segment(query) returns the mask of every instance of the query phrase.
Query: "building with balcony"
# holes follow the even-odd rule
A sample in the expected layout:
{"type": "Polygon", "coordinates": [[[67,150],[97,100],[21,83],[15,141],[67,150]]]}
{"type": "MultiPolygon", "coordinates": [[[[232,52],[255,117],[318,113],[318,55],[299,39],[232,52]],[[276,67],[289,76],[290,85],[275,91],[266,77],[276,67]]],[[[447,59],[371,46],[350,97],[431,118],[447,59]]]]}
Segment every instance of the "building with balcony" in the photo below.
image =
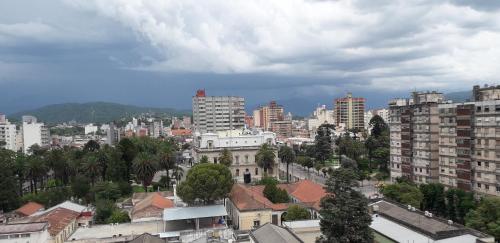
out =
{"type": "Polygon", "coordinates": [[[365,103],[365,98],[360,98],[352,97],[352,93],[348,93],[346,97],[342,98],[335,99],[334,106],[335,104],[334,113],[336,121],[336,125],[341,123],[345,124],[347,129],[354,129],[363,130],[364,128],[365,103]]]}
{"type": "Polygon", "coordinates": [[[229,96],[205,96],[205,90],[198,90],[196,94],[192,99],[193,120],[194,130],[200,132],[200,133],[213,132],[236,129],[242,129],[245,125],[245,101],[243,97],[229,96]]]}

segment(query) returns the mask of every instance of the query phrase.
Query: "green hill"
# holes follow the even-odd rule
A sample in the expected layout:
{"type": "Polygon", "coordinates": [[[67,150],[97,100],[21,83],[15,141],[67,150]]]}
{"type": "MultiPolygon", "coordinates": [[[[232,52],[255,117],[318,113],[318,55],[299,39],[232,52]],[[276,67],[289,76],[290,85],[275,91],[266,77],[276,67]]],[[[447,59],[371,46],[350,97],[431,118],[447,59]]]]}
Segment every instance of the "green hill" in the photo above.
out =
{"type": "Polygon", "coordinates": [[[144,113],[153,113],[160,116],[183,115],[189,115],[192,111],[182,110],[178,110],[170,108],[161,108],[143,107],[113,103],[103,102],[90,102],[88,103],[67,103],[50,105],[35,109],[16,113],[8,116],[18,120],[20,120],[23,115],[32,115],[38,118],[38,120],[51,124],[72,121],[72,120],[83,123],[105,123],[117,120],[126,117],[137,116],[144,113]]]}

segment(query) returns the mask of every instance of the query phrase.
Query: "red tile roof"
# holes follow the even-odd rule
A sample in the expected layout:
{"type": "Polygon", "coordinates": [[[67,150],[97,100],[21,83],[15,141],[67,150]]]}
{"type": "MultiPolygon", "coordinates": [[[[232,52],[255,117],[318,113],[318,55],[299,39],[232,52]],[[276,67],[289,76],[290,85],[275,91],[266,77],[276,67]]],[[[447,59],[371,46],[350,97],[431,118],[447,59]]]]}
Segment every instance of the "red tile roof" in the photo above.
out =
{"type": "MultiPolygon", "coordinates": [[[[275,204],[268,200],[263,193],[264,187],[263,185],[249,186],[235,183],[230,194],[230,199],[238,209],[244,211],[262,209],[271,209],[277,211],[282,211],[287,209],[290,203],[283,203],[275,204]]],[[[290,196],[298,200],[300,203],[318,210],[320,209],[319,205],[322,197],[326,196],[326,192],[322,186],[309,180],[303,180],[289,184],[279,184],[278,187],[286,190],[290,196]]]]}
{"type": "Polygon", "coordinates": [[[173,129],[171,130],[172,136],[188,136],[192,134],[192,131],[188,129],[173,129]]]}
{"type": "Polygon", "coordinates": [[[79,217],[80,213],[64,208],[57,208],[53,210],[43,214],[39,216],[34,216],[31,222],[45,222],[45,221],[49,222],[49,226],[48,230],[51,236],[56,236],[70,224],[79,217]]]}
{"type": "Polygon", "coordinates": [[[15,212],[21,214],[25,216],[29,216],[40,210],[44,208],[44,206],[35,202],[28,202],[21,207],[15,210],[15,212]]]}
{"type": "Polygon", "coordinates": [[[131,213],[133,220],[134,218],[157,217],[161,217],[164,208],[171,208],[175,206],[173,201],[164,197],[160,193],[154,192],[149,195],[135,205],[131,213]]]}

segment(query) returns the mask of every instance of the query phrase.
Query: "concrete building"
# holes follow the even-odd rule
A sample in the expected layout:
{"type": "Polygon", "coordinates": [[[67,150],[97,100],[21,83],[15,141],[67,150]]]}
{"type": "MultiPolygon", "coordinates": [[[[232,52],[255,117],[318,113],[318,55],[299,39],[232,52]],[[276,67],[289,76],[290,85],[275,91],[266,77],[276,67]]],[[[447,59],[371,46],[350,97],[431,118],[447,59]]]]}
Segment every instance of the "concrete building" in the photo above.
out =
{"type": "Polygon", "coordinates": [[[194,130],[202,133],[209,132],[215,132],[236,129],[240,129],[244,127],[245,109],[245,101],[243,97],[227,96],[206,96],[204,90],[198,90],[196,94],[192,99],[193,118],[194,130]]]}
{"type": "Polygon", "coordinates": [[[293,131],[292,120],[284,120],[282,121],[273,121],[271,124],[271,128],[270,130],[276,134],[278,138],[288,138],[293,136],[293,131]]]}
{"type": "Polygon", "coordinates": [[[90,124],[86,124],[84,127],[84,131],[85,135],[90,134],[94,134],[98,131],[99,127],[91,123],[90,124]]]}
{"type": "Polygon", "coordinates": [[[283,106],[279,105],[278,105],[276,101],[271,101],[268,105],[262,106],[258,108],[258,109],[254,111],[254,122],[256,126],[261,128],[267,131],[271,131],[273,122],[282,121],[286,120],[285,119],[284,110],[283,106]],[[256,117],[260,120],[257,122],[255,121],[256,117]],[[258,113],[257,117],[256,113],[258,113]]]}
{"type": "Polygon", "coordinates": [[[365,113],[364,118],[365,126],[365,130],[370,131],[371,127],[369,125],[370,120],[376,115],[379,115],[387,124],[389,121],[389,110],[387,109],[376,109],[374,110],[370,110],[366,112],[365,113]]]}
{"type": "Polygon", "coordinates": [[[438,168],[439,119],[438,104],[442,103],[444,98],[441,93],[433,92],[414,92],[412,99],[397,99],[389,102],[390,116],[389,120],[391,145],[390,152],[391,181],[398,177],[406,177],[417,183],[423,183],[438,182],[439,173],[438,168]]]}
{"type": "MultiPolygon", "coordinates": [[[[214,163],[218,163],[218,160],[223,149],[228,149],[232,154],[233,158],[233,162],[230,168],[234,178],[240,182],[244,182],[244,175],[250,175],[250,179],[252,180],[261,178],[265,171],[256,164],[256,156],[262,144],[268,144],[274,149],[276,145],[276,135],[271,132],[265,132],[259,131],[253,132],[249,130],[240,129],[242,130],[236,130],[220,131],[216,133],[206,133],[200,134],[198,133],[194,135],[194,140],[193,157],[195,162],[198,162],[204,156],[208,157],[209,162],[214,163]]],[[[277,157],[275,158],[276,163],[272,170],[266,172],[272,176],[276,176],[278,172],[277,157]]]]}
{"type": "Polygon", "coordinates": [[[307,125],[308,129],[311,133],[315,133],[317,128],[323,124],[336,124],[335,122],[334,111],[332,110],[328,110],[325,104],[317,107],[314,111],[312,115],[308,120],[307,118],[307,125]]]}
{"type": "Polygon", "coordinates": [[[0,243],[4,243],[33,242],[49,242],[50,235],[49,234],[49,222],[36,222],[34,223],[26,223],[4,224],[0,225],[0,243]]]}
{"type": "Polygon", "coordinates": [[[334,102],[335,107],[334,112],[335,114],[336,124],[345,123],[347,129],[355,129],[364,130],[364,122],[365,102],[365,98],[358,98],[352,97],[352,93],[348,93],[346,97],[342,98],[335,99],[335,104],[334,102]]]}
{"type": "Polygon", "coordinates": [[[23,123],[22,124],[23,152],[26,153],[29,151],[30,147],[36,144],[42,147],[46,147],[50,145],[50,136],[49,129],[42,123],[38,123],[36,117],[30,116],[23,116],[22,119],[23,123]]]}
{"type": "Polygon", "coordinates": [[[0,143],[5,142],[4,146],[0,144],[0,148],[3,148],[14,151],[17,151],[17,146],[16,142],[17,134],[16,126],[15,124],[11,124],[5,117],[5,115],[1,114],[0,115],[0,143]]]}
{"type": "Polygon", "coordinates": [[[107,136],[106,143],[111,146],[119,142],[120,140],[120,134],[119,129],[113,124],[115,123],[110,123],[108,128],[106,131],[107,136]]]}

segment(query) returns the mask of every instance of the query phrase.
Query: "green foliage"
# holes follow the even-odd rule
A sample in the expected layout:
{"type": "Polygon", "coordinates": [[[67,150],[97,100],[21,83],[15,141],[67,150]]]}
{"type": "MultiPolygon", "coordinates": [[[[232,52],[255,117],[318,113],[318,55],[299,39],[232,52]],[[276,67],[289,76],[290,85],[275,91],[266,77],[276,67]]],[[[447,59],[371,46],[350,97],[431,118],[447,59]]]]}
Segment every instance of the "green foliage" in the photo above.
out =
{"type": "Polygon", "coordinates": [[[15,153],[11,151],[4,149],[0,149],[0,209],[7,211],[17,208],[19,205],[19,200],[16,189],[18,188],[16,181],[15,172],[15,153]]]}
{"type": "Polygon", "coordinates": [[[419,209],[421,203],[423,199],[423,194],[416,186],[404,183],[397,183],[395,184],[387,185],[382,188],[382,193],[387,197],[391,199],[406,205],[411,205],[419,209]]]}
{"type": "Polygon", "coordinates": [[[133,165],[134,172],[136,176],[137,181],[141,182],[146,192],[148,186],[152,184],[151,183],[155,173],[158,171],[158,165],[154,158],[148,153],[143,152],[139,154],[138,154],[134,160],[133,165]]]}
{"type": "Polygon", "coordinates": [[[432,212],[439,216],[446,216],[446,207],[444,187],[443,185],[436,183],[432,183],[428,184],[422,184],[419,188],[423,195],[422,208],[432,212]]]}
{"type": "Polygon", "coordinates": [[[97,201],[102,200],[109,200],[114,202],[115,201],[122,196],[120,188],[118,184],[106,181],[107,182],[102,182],[96,183],[96,185],[92,188],[92,192],[95,196],[95,200],[97,201]]]}
{"type": "Polygon", "coordinates": [[[226,197],[232,188],[233,184],[232,176],[230,171],[226,166],[219,164],[204,163],[202,164],[198,164],[191,168],[187,173],[186,180],[181,183],[178,188],[178,193],[184,202],[192,204],[198,201],[205,204],[211,203],[216,200],[222,199],[226,197]]]}
{"type": "Polygon", "coordinates": [[[264,196],[272,202],[275,203],[286,203],[290,201],[289,195],[288,194],[286,190],[280,188],[275,184],[271,183],[266,185],[265,186],[263,192],[264,196]]]}
{"type": "Polygon", "coordinates": [[[66,188],[64,187],[60,187],[58,188],[52,188],[42,191],[38,192],[37,194],[33,193],[25,194],[21,199],[22,203],[26,203],[32,201],[39,203],[45,206],[46,208],[54,206],[65,201],[69,199],[71,195],[70,191],[66,188]]]}
{"type": "Polygon", "coordinates": [[[313,167],[314,166],[314,162],[312,158],[308,156],[297,156],[296,161],[296,163],[304,167],[308,168],[308,169],[313,167]]]}
{"type": "Polygon", "coordinates": [[[267,144],[263,144],[260,148],[256,155],[256,159],[257,165],[265,169],[263,170],[266,171],[274,166],[275,160],[275,155],[276,157],[274,150],[271,146],[267,144]]]}
{"type": "Polygon", "coordinates": [[[77,197],[78,198],[86,198],[89,192],[91,187],[90,184],[90,179],[82,175],[76,175],[72,180],[71,185],[71,189],[73,193],[73,195],[77,197]]]}
{"type": "Polygon", "coordinates": [[[389,128],[388,126],[382,118],[382,117],[378,115],[374,115],[369,122],[369,126],[373,129],[371,129],[371,135],[375,136],[373,137],[379,137],[389,133],[389,128]]]}
{"type": "Polygon", "coordinates": [[[233,157],[231,152],[226,148],[222,150],[219,156],[219,160],[220,164],[224,165],[228,167],[231,166],[231,165],[233,161],[233,157]]]}
{"type": "Polygon", "coordinates": [[[303,220],[311,219],[311,215],[308,209],[305,208],[298,205],[293,205],[289,206],[286,212],[285,219],[286,221],[290,221],[303,220]]]}
{"type": "Polygon", "coordinates": [[[280,182],[274,177],[272,177],[270,176],[265,175],[260,179],[262,180],[257,181],[256,184],[259,185],[276,185],[280,182]]]}
{"type": "Polygon", "coordinates": [[[466,215],[466,226],[470,227],[489,234],[493,236],[497,239],[500,239],[500,198],[494,197],[484,197],[480,202],[477,208],[466,215]]]}
{"type": "Polygon", "coordinates": [[[209,163],[209,160],[207,156],[203,155],[200,160],[199,163],[209,163]]]}
{"type": "Polygon", "coordinates": [[[96,209],[94,219],[97,224],[102,224],[107,223],[107,221],[112,215],[115,211],[117,209],[113,201],[107,200],[101,200],[96,202],[96,209]]]}
{"type": "Polygon", "coordinates": [[[286,146],[281,146],[278,152],[278,156],[280,159],[282,163],[286,163],[286,168],[287,182],[289,182],[289,164],[294,162],[296,158],[296,157],[295,153],[293,149],[285,145],[286,146]]]}
{"type": "Polygon", "coordinates": [[[323,162],[329,159],[330,159],[333,154],[333,149],[332,130],[334,130],[335,129],[333,125],[328,124],[324,124],[320,126],[319,126],[316,133],[315,140],[315,146],[314,144],[315,152],[315,159],[319,161],[323,162]]]}
{"type": "Polygon", "coordinates": [[[11,116],[20,120],[23,115],[30,114],[48,123],[58,123],[67,122],[73,120],[84,123],[108,123],[126,117],[138,116],[144,113],[154,113],[162,116],[181,115],[186,115],[191,113],[187,111],[180,111],[169,108],[159,108],[141,107],[105,102],[92,102],[88,103],[66,103],[46,106],[36,109],[14,114],[11,116]]]}
{"type": "Polygon", "coordinates": [[[117,183],[120,190],[122,196],[126,196],[131,194],[133,190],[133,189],[130,183],[123,181],[118,181],[117,183]]]}
{"type": "Polygon", "coordinates": [[[340,168],[333,171],[326,183],[326,190],[328,194],[321,201],[321,208],[320,212],[321,216],[320,223],[320,228],[323,235],[316,242],[373,242],[373,235],[369,226],[372,220],[368,210],[368,200],[359,192],[352,188],[357,186],[356,173],[349,169],[340,168]]]}
{"type": "Polygon", "coordinates": [[[106,223],[126,223],[131,221],[129,216],[127,212],[119,210],[120,209],[116,209],[112,212],[111,216],[106,219],[106,223]]]}

